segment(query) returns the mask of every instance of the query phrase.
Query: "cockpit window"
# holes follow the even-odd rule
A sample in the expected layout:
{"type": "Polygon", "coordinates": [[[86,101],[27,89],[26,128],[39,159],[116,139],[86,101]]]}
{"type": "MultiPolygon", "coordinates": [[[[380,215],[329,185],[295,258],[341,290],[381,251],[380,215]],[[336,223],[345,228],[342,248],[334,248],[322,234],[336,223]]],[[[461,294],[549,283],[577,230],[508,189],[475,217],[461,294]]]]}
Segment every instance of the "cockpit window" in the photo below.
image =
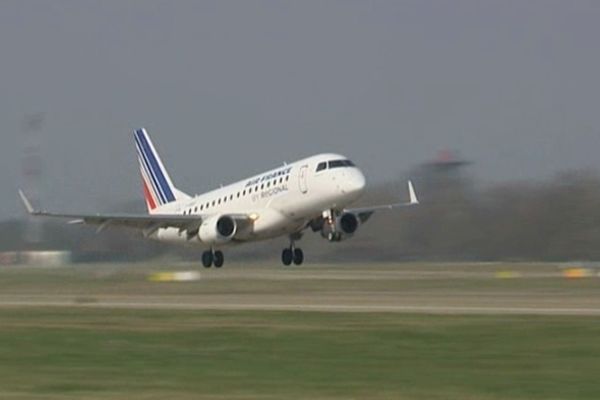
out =
{"type": "Polygon", "coordinates": [[[317,165],[316,172],[318,172],[327,168],[327,164],[326,162],[322,162],[317,165]]]}
{"type": "Polygon", "coordinates": [[[331,170],[331,168],[350,167],[354,167],[355,165],[352,161],[348,160],[333,160],[328,162],[328,166],[331,170]]]}

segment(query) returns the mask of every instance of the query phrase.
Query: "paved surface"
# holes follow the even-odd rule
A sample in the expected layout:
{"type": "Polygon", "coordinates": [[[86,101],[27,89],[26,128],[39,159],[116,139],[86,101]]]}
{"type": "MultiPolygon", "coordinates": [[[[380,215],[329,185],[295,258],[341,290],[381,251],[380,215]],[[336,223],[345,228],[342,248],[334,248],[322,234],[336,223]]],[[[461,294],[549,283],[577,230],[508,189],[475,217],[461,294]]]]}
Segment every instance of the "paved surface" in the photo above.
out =
{"type": "Polygon", "coordinates": [[[147,277],[163,268],[174,271],[196,266],[154,266],[147,268],[124,266],[106,266],[73,268],[53,270],[0,271],[0,307],[80,307],[192,310],[286,310],[336,312],[391,312],[437,314],[503,314],[580,315],[600,316],[600,278],[594,273],[585,278],[570,280],[564,279],[560,265],[500,264],[472,264],[404,265],[376,264],[350,267],[332,266],[320,266],[286,269],[276,266],[249,266],[216,270],[200,270],[201,280],[193,282],[150,282],[147,277]],[[511,280],[498,278],[500,272],[507,276],[506,271],[510,271],[511,280]]]}
{"type": "Polygon", "coordinates": [[[509,314],[536,315],[567,315],[600,316],[600,308],[572,308],[558,307],[554,308],[534,307],[505,307],[483,306],[478,307],[462,306],[448,306],[374,305],[326,304],[293,304],[239,303],[215,303],[203,304],[198,302],[190,303],[159,303],[149,299],[139,298],[134,301],[109,301],[103,300],[91,302],[79,302],[75,299],[56,299],[35,301],[14,299],[0,301],[0,307],[72,307],[129,309],[218,310],[308,311],[329,312],[390,312],[428,314],[471,314],[494,315],[509,314]]]}

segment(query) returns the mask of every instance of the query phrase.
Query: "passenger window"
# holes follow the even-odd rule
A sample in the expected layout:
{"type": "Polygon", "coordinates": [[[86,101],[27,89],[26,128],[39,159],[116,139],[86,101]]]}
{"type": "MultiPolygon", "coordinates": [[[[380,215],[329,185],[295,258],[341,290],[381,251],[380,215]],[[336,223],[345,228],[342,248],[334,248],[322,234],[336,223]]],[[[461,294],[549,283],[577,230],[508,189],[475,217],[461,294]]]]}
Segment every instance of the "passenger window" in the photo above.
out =
{"type": "Polygon", "coordinates": [[[288,181],[289,181],[289,176],[290,175],[286,176],[285,180],[288,181]]]}
{"type": "Polygon", "coordinates": [[[318,172],[326,169],[327,168],[327,164],[326,162],[322,162],[320,163],[319,163],[316,169],[316,172],[318,172]]]}
{"type": "Polygon", "coordinates": [[[243,196],[247,195],[246,194],[246,190],[243,190],[243,196]]]}
{"type": "Polygon", "coordinates": [[[215,206],[216,202],[214,199],[212,202],[212,206],[215,206]]]}
{"type": "Polygon", "coordinates": [[[240,192],[237,192],[237,198],[241,197],[240,196],[240,192]]]}
{"type": "Polygon", "coordinates": [[[198,210],[198,207],[197,206],[194,208],[194,212],[196,212],[197,214],[198,210]]]}

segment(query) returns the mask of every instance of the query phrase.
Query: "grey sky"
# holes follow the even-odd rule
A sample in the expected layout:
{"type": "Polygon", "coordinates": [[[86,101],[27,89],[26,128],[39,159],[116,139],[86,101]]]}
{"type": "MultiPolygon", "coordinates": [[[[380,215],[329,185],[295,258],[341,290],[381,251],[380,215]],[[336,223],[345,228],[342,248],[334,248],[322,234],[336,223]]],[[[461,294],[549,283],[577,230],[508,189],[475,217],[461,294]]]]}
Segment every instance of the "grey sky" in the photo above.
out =
{"type": "Polygon", "coordinates": [[[289,1],[16,1],[0,2],[0,186],[0,220],[20,213],[15,193],[20,181],[23,118],[26,114],[44,112],[42,153],[45,165],[42,199],[48,208],[90,211],[142,196],[130,129],[143,125],[149,130],[178,187],[196,193],[319,151],[344,152],[363,168],[372,182],[387,179],[436,154],[442,148],[452,148],[476,163],[474,168],[481,179],[541,178],[569,168],[600,168],[600,2],[596,1],[289,1]]]}

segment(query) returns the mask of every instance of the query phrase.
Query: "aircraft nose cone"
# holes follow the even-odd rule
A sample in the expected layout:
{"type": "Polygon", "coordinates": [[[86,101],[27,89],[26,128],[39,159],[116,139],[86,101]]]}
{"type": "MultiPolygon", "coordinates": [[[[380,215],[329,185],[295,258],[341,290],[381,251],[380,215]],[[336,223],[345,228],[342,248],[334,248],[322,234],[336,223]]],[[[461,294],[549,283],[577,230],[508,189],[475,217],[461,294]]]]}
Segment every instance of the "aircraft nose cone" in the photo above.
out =
{"type": "Polygon", "coordinates": [[[355,170],[350,176],[348,180],[347,185],[346,191],[349,193],[358,195],[362,194],[364,190],[366,185],[366,181],[364,175],[359,170],[355,170]]]}

